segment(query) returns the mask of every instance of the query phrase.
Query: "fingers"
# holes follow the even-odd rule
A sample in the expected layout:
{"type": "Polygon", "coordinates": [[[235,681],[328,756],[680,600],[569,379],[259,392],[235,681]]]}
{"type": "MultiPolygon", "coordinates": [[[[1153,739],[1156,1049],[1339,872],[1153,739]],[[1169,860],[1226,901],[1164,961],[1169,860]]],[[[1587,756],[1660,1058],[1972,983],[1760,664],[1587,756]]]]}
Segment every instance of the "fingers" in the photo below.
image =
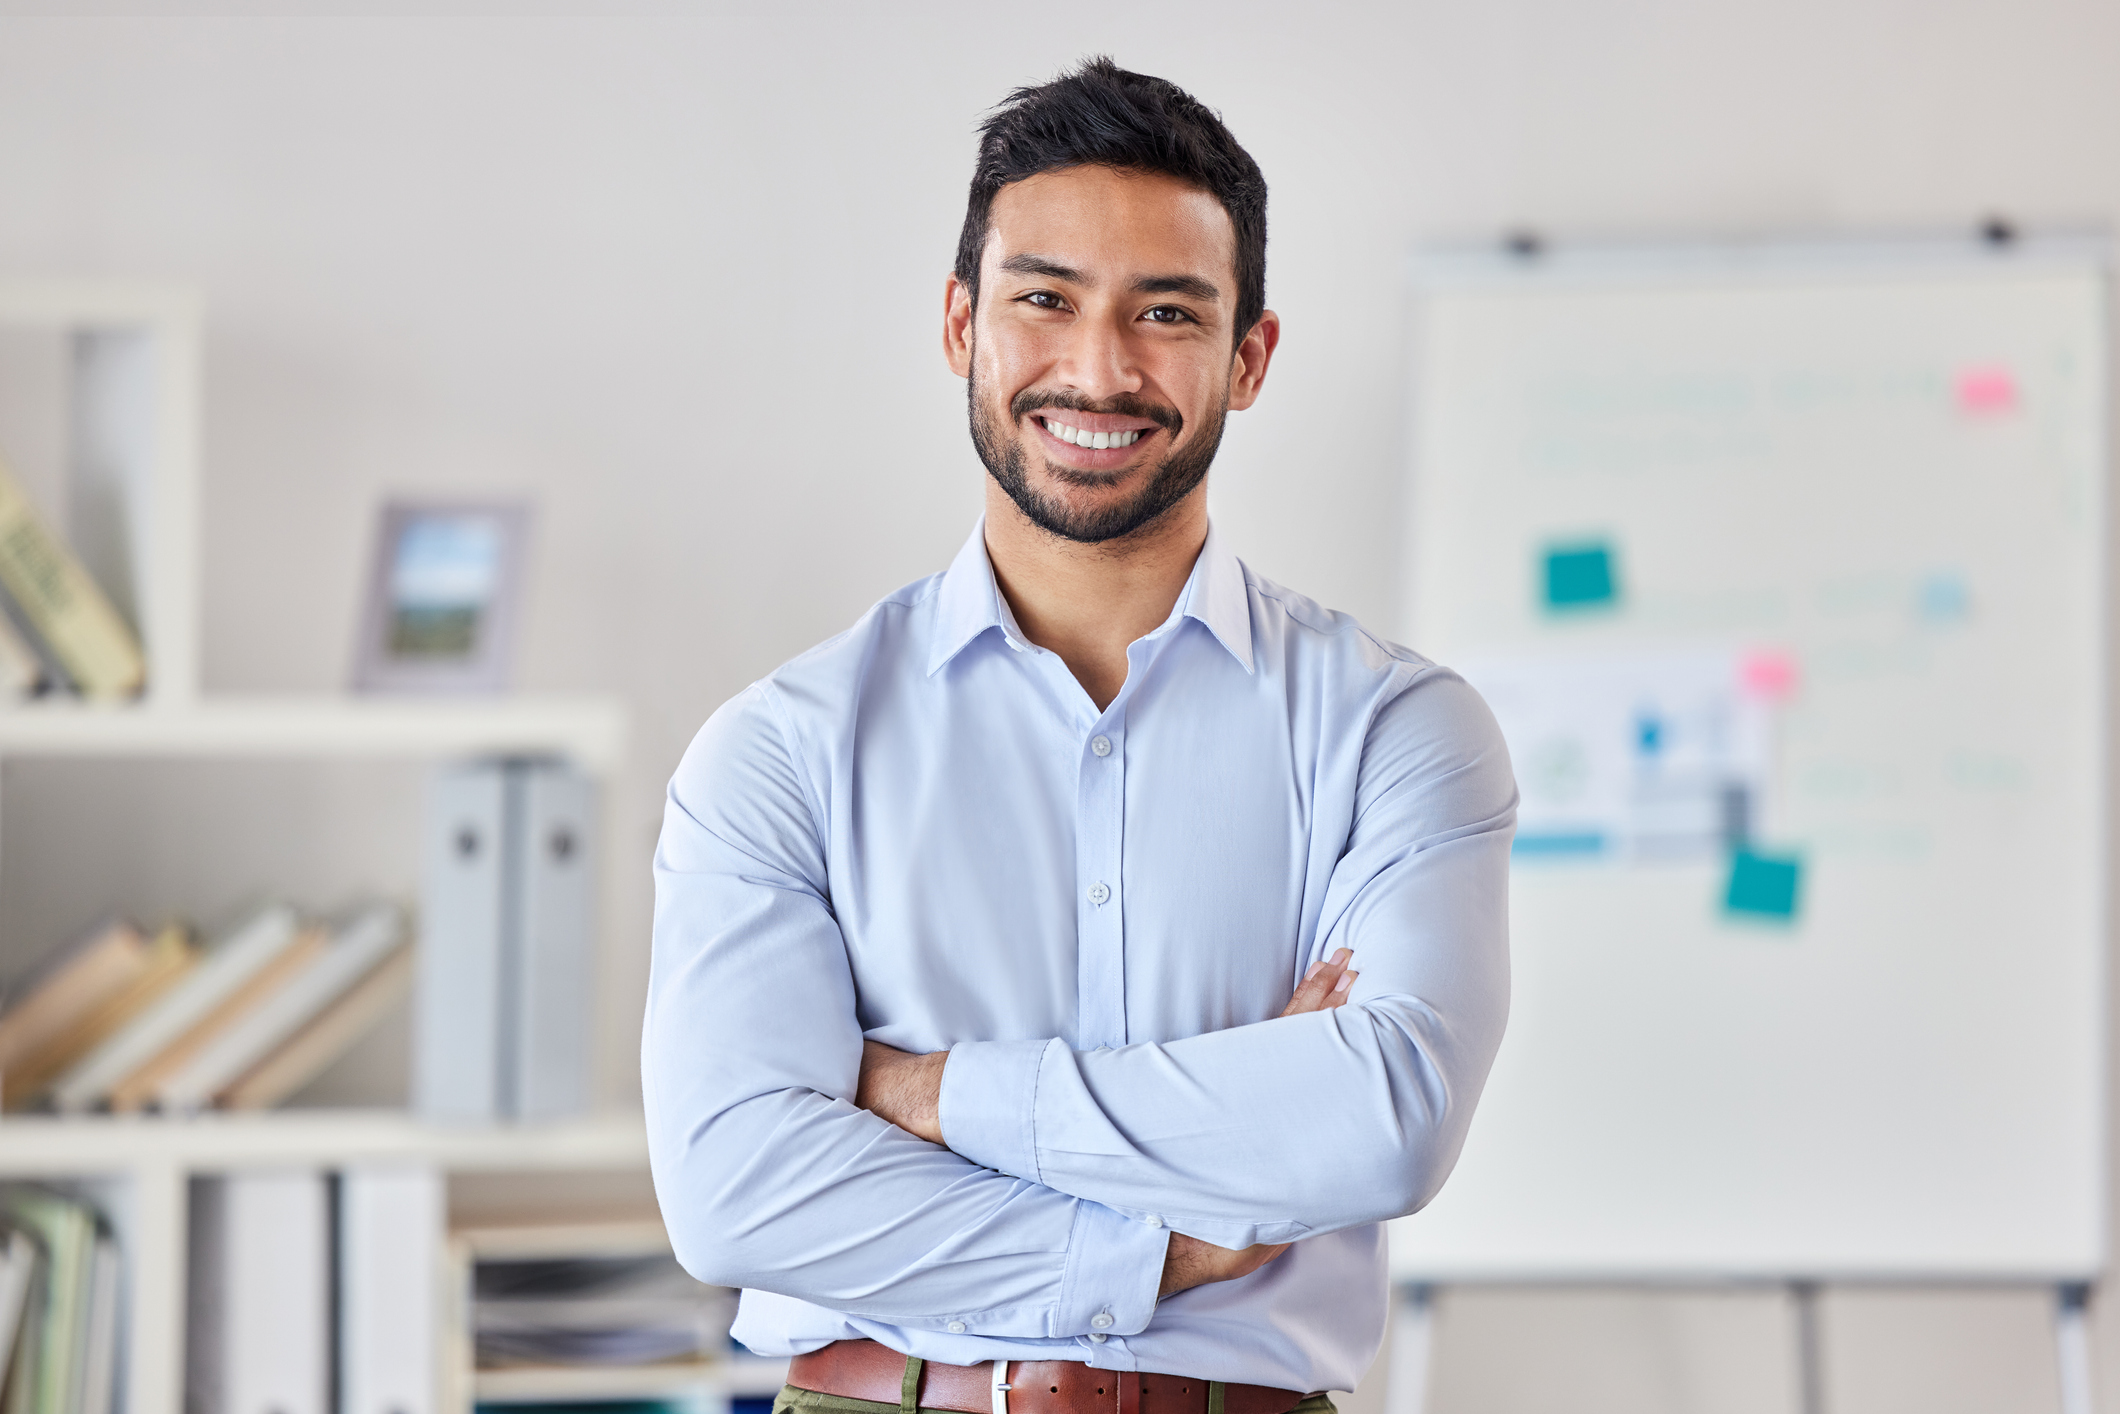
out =
{"type": "Polygon", "coordinates": [[[1345,1003],[1351,993],[1352,984],[1359,978],[1360,972],[1347,970],[1341,973],[1326,1001],[1323,1005],[1325,1009],[1337,1008],[1345,1003]]]}
{"type": "Polygon", "coordinates": [[[1281,1015],[1287,1016],[1327,1009],[1340,1005],[1344,1000],[1352,979],[1345,969],[1352,956],[1352,949],[1340,948],[1329,959],[1314,963],[1296,988],[1292,999],[1281,1015]]]}

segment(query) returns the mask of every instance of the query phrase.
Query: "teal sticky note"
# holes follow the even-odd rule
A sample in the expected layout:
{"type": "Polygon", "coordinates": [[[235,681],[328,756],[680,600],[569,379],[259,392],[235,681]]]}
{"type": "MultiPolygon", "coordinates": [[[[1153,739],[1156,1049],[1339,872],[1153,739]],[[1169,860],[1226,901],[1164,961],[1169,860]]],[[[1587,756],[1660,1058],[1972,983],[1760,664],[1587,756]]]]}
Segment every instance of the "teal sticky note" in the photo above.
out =
{"type": "Polygon", "coordinates": [[[1732,913],[1785,921],[1794,918],[1799,900],[1802,866],[1800,859],[1793,856],[1771,856],[1740,849],[1732,854],[1730,877],[1725,897],[1725,908],[1732,913]]]}
{"type": "Polygon", "coordinates": [[[1618,590],[1614,551],[1603,542],[1551,547],[1544,554],[1543,583],[1546,608],[1564,611],[1609,607],[1616,603],[1618,590]]]}

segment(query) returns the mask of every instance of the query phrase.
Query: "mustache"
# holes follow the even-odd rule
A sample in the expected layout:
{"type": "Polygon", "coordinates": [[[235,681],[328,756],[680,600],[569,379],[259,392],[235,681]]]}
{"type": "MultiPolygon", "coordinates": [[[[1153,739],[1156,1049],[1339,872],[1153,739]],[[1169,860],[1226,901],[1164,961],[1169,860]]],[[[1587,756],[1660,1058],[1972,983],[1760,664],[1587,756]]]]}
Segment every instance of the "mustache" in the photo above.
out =
{"type": "Polygon", "coordinates": [[[1009,409],[1012,420],[1018,421],[1036,411],[1047,409],[1140,418],[1152,421],[1176,440],[1184,425],[1184,418],[1175,408],[1152,403],[1136,395],[1124,393],[1102,400],[1092,400],[1074,391],[1026,389],[1012,398],[1009,409]]]}

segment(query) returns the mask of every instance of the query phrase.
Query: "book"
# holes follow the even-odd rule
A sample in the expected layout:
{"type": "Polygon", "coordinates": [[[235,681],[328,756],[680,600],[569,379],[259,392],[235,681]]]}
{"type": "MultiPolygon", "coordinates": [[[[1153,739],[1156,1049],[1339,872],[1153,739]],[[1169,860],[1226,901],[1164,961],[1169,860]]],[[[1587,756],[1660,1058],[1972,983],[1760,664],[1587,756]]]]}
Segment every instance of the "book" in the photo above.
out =
{"type": "Polygon", "coordinates": [[[93,931],[49,959],[21,983],[5,1012],[0,1014],[0,1084],[18,1061],[42,1048],[133,982],[143,968],[147,940],[130,923],[114,922],[93,931]]]}
{"type": "Polygon", "coordinates": [[[14,601],[31,627],[86,696],[103,698],[131,696],[145,683],[145,663],[136,636],[99,586],[61,540],[46,527],[4,463],[0,461],[0,585],[14,601]]]}
{"type": "Polygon", "coordinates": [[[31,656],[36,668],[36,692],[77,694],[78,689],[59,661],[33,630],[18,604],[0,587],[0,619],[12,634],[15,642],[31,656]]]}
{"type": "Polygon", "coordinates": [[[9,617],[0,614],[0,701],[25,699],[45,689],[48,680],[43,661],[9,617]]]}
{"type": "MultiPolygon", "coordinates": [[[[0,1191],[0,1220],[34,1237],[42,1249],[45,1265],[34,1340],[18,1354],[18,1361],[27,1355],[30,1365],[24,1373],[30,1411],[75,1411],[82,1375],[81,1347],[89,1312],[97,1219],[92,1210],[82,1203],[42,1189],[12,1188],[0,1191]]],[[[9,1403],[11,1411],[15,1403],[12,1380],[9,1403]]]]}
{"type": "Polygon", "coordinates": [[[39,1259],[36,1245],[26,1233],[15,1229],[0,1230],[0,1389],[5,1387],[31,1295],[39,1259]]]}
{"type": "Polygon", "coordinates": [[[235,1020],[160,1084],[156,1097],[165,1110],[192,1111],[207,1107],[217,1095],[277,1048],[384,960],[403,941],[404,919],[398,907],[388,903],[368,906],[335,932],[319,956],[254,1008],[235,1020]]]}
{"type": "Polygon", "coordinates": [[[296,942],[300,923],[294,911],[282,903],[264,906],[208,947],[196,965],[144,1010],[69,1068],[52,1086],[51,1101],[62,1112],[85,1111],[105,1102],[119,1085],[168,1050],[296,942]]]}
{"type": "Polygon", "coordinates": [[[79,1414],[113,1414],[118,1359],[117,1320],[120,1290],[120,1267],[118,1246],[107,1230],[97,1233],[89,1265],[88,1293],[84,1308],[77,1382],[79,1414]]]}
{"type": "Polygon", "coordinates": [[[0,1099],[10,1108],[37,1097],[47,1085],[89,1051],[120,1028],[182,978],[198,957],[197,949],[186,929],[173,925],[162,930],[139,953],[139,965],[132,980],[109,995],[39,1047],[18,1057],[0,1080],[0,1099]]]}
{"type": "Polygon", "coordinates": [[[294,937],[234,987],[176,1039],[110,1089],[108,1101],[111,1110],[122,1113],[139,1110],[156,1102],[163,1083],[191,1062],[203,1050],[271,998],[321,957],[329,941],[329,932],[319,926],[299,930],[294,937]]]}
{"type": "Polygon", "coordinates": [[[368,1033],[385,1014],[411,994],[415,969],[413,949],[400,945],[382,962],[322,1010],[310,1022],[224,1089],[215,1099],[222,1108],[259,1109],[272,1107],[302,1088],[368,1033]]]}

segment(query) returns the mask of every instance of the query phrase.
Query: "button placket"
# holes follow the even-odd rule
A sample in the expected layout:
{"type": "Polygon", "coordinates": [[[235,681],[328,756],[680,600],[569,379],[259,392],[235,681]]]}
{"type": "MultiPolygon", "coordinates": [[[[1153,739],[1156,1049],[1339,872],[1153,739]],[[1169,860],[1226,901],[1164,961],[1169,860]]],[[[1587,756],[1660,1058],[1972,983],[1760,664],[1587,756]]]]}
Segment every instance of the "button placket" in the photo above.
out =
{"type": "Polygon", "coordinates": [[[1079,739],[1076,850],[1078,913],[1078,999],[1076,1044],[1080,1049],[1126,1044],[1124,965],[1124,898],[1121,874],[1124,834],[1125,777],[1123,713],[1113,710],[1091,723],[1089,734],[1079,739]]]}

